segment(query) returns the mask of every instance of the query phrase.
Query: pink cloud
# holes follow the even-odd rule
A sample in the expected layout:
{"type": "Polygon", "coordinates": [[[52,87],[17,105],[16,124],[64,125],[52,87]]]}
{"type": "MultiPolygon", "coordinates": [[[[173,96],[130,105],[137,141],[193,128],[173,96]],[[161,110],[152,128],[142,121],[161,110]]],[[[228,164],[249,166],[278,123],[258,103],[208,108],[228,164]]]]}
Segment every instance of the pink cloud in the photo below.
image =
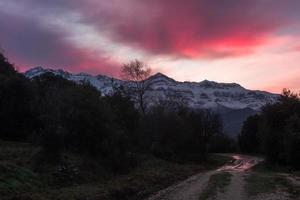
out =
{"type": "Polygon", "coordinates": [[[187,57],[212,57],[237,56],[251,53],[254,48],[268,41],[268,37],[273,34],[277,30],[289,22],[284,12],[291,9],[278,1],[272,1],[272,5],[267,1],[251,0],[239,1],[231,0],[225,1],[195,0],[186,1],[176,0],[151,0],[153,1],[143,2],[144,7],[139,6],[135,6],[135,3],[129,3],[131,10],[130,14],[122,12],[120,7],[116,6],[111,10],[106,10],[100,14],[92,16],[88,21],[101,29],[106,29],[110,31],[112,39],[135,47],[140,48],[154,54],[163,54],[187,57]],[[105,19],[105,22],[99,23],[98,19],[105,19]],[[147,6],[147,12],[143,9],[147,6]],[[155,13],[155,15],[150,14],[155,13]]]}
{"type": "MultiPolygon", "coordinates": [[[[213,67],[214,62],[223,62],[215,68],[216,74],[211,77],[202,77],[221,81],[225,73],[230,75],[229,83],[236,81],[254,84],[250,79],[246,81],[247,75],[243,80],[239,79],[242,70],[246,75],[257,65],[265,69],[269,66],[273,69],[278,60],[270,63],[265,60],[259,60],[262,54],[274,53],[276,51],[281,53],[291,49],[289,45],[263,50],[259,50],[270,43],[274,43],[273,39],[280,35],[296,35],[300,33],[295,30],[300,20],[300,1],[296,0],[215,0],[151,0],[147,1],[135,0],[54,0],[50,1],[30,0],[21,1],[11,0],[6,2],[19,7],[27,14],[22,17],[18,9],[3,12],[0,7],[0,43],[11,59],[22,71],[32,66],[41,65],[52,68],[61,68],[73,72],[102,73],[115,76],[119,75],[119,63],[137,57],[154,63],[156,69],[160,69],[164,72],[176,70],[177,74],[190,70],[194,76],[189,79],[199,80],[196,76],[198,68],[204,69],[202,74],[208,74],[213,67]],[[234,71],[221,73],[226,59],[236,59],[234,71]],[[171,63],[189,60],[187,65],[181,65],[177,68],[169,67],[171,63]],[[242,60],[250,56],[255,56],[253,64],[242,64],[242,60]],[[64,27],[60,26],[55,27],[55,22],[62,22],[64,27]],[[78,25],[77,29],[67,24],[78,25]],[[202,61],[206,65],[199,67],[202,61]],[[96,41],[104,39],[104,42],[96,41]]],[[[288,58],[282,66],[290,67],[288,58]]],[[[271,75],[264,72],[264,76],[270,77],[271,75]]],[[[279,57],[274,55],[270,60],[279,57]]],[[[232,65],[233,60],[226,65],[232,65]]],[[[290,62],[297,63],[295,59],[290,62]]]]}

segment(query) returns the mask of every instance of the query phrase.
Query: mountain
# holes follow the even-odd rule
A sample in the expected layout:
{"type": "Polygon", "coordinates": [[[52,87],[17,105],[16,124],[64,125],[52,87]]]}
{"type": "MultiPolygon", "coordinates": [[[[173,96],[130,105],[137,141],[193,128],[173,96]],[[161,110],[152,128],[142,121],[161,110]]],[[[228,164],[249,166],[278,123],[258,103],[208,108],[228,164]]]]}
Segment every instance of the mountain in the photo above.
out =
{"type": "MultiPolygon", "coordinates": [[[[199,82],[179,82],[161,73],[157,73],[146,80],[151,84],[149,90],[147,93],[148,104],[151,105],[158,103],[160,101],[170,99],[183,102],[189,107],[195,109],[212,109],[219,113],[224,123],[224,128],[226,132],[234,137],[238,134],[241,128],[243,121],[250,115],[257,113],[263,105],[276,102],[279,95],[257,90],[249,90],[244,88],[240,85],[235,83],[219,83],[206,80],[199,82]]],[[[88,82],[99,90],[104,95],[109,95],[113,89],[112,85],[121,85],[126,83],[126,81],[121,80],[102,75],[93,76],[85,73],[74,74],[61,70],[45,69],[41,67],[36,67],[25,72],[25,76],[29,78],[33,78],[41,75],[45,73],[52,73],[77,83],[88,82]]]]}

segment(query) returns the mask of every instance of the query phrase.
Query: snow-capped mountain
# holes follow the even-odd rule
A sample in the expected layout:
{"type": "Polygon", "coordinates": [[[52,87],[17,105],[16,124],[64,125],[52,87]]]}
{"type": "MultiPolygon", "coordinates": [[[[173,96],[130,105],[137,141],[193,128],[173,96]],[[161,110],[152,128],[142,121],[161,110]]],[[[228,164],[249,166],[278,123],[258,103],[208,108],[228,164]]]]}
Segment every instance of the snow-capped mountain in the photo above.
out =
{"type": "MultiPolygon", "coordinates": [[[[237,136],[240,132],[244,121],[249,116],[257,113],[263,105],[276,102],[279,96],[278,94],[274,94],[262,91],[250,90],[244,88],[238,84],[234,83],[219,83],[206,80],[199,82],[179,82],[160,73],[157,73],[146,80],[150,87],[146,94],[147,96],[146,100],[148,106],[154,105],[162,102],[175,101],[181,102],[193,109],[211,109],[219,113],[220,116],[223,123],[224,131],[233,138],[237,138],[237,136]]],[[[36,67],[25,72],[25,77],[32,78],[47,73],[52,73],[77,83],[88,82],[99,90],[104,95],[109,95],[113,90],[113,86],[119,86],[124,84],[133,86],[132,83],[102,75],[93,76],[85,73],[74,74],[61,70],[45,69],[41,67],[36,67]]]]}
{"type": "MultiPolygon", "coordinates": [[[[223,108],[236,109],[238,110],[248,108],[257,111],[264,105],[268,103],[274,103],[278,97],[278,95],[262,91],[247,90],[238,84],[234,83],[219,83],[206,80],[199,82],[179,82],[160,73],[157,73],[146,80],[151,85],[147,93],[149,103],[154,104],[159,100],[166,99],[170,97],[174,100],[184,101],[190,108],[205,108],[218,109],[223,108]]],[[[112,85],[114,84],[121,85],[127,82],[102,75],[93,76],[85,73],[74,74],[61,70],[45,69],[41,67],[36,67],[25,72],[25,77],[32,78],[43,74],[49,72],[75,82],[79,83],[83,81],[88,82],[99,90],[104,95],[108,95],[113,89],[112,85]]]]}

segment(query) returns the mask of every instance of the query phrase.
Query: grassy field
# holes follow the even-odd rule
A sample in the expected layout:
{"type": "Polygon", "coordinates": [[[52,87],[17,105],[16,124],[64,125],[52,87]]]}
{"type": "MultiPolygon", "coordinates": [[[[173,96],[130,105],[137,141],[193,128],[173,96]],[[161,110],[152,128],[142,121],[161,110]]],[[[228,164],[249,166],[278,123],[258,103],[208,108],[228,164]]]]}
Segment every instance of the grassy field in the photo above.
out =
{"type": "Polygon", "coordinates": [[[166,161],[150,156],[142,156],[142,161],[138,166],[127,173],[122,175],[117,175],[109,173],[103,169],[94,165],[90,166],[88,161],[70,154],[64,153],[64,158],[68,163],[67,170],[64,166],[54,165],[46,165],[42,168],[36,169],[36,159],[39,149],[25,143],[17,143],[0,141],[0,192],[1,200],[66,200],[88,200],[133,199],[140,199],[145,197],[154,192],[164,188],[176,182],[184,179],[196,173],[215,168],[227,162],[229,158],[215,155],[211,155],[205,163],[199,164],[179,164],[166,161]]]}

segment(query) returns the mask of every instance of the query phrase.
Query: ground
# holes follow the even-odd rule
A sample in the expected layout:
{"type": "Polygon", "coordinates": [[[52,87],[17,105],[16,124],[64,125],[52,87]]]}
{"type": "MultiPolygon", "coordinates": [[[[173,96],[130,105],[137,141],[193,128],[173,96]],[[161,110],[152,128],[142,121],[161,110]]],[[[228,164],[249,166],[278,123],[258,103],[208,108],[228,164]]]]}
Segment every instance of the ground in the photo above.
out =
{"type": "Polygon", "coordinates": [[[229,160],[228,157],[214,155],[210,156],[207,162],[198,164],[181,164],[170,162],[147,155],[141,155],[141,161],[138,166],[123,174],[113,174],[108,172],[101,168],[96,164],[66,152],[63,155],[65,161],[64,165],[46,165],[42,168],[36,167],[40,149],[27,143],[11,142],[5,142],[0,140],[0,200],[88,200],[111,200],[142,199],[172,184],[183,180],[197,173],[207,171],[225,164],[229,160]],[[97,166],[96,169],[90,166],[97,166]]]}
{"type": "Polygon", "coordinates": [[[291,172],[274,171],[261,167],[263,159],[259,157],[233,154],[225,154],[211,155],[207,162],[200,164],[178,164],[166,161],[149,156],[145,156],[144,161],[138,166],[127,173],[122,175],[107,174],[101,168],[97,170],[88,168],[82,168],[82,163],[86,164],[86,160],[81,160],[76,156],[68,154],[64,155],[69,163],[69,168],[64,171],[61,166],[49,166],[41,171],[35,169],[33,162],[38,154],[39,149],[27,143],[6,142],[0,141],[0,200],[92,200],[133,200],[137,199],[154,200],[282,200],[295,200],[300,199],[300,179],[299,174],[289,173],[291,172]]]}

